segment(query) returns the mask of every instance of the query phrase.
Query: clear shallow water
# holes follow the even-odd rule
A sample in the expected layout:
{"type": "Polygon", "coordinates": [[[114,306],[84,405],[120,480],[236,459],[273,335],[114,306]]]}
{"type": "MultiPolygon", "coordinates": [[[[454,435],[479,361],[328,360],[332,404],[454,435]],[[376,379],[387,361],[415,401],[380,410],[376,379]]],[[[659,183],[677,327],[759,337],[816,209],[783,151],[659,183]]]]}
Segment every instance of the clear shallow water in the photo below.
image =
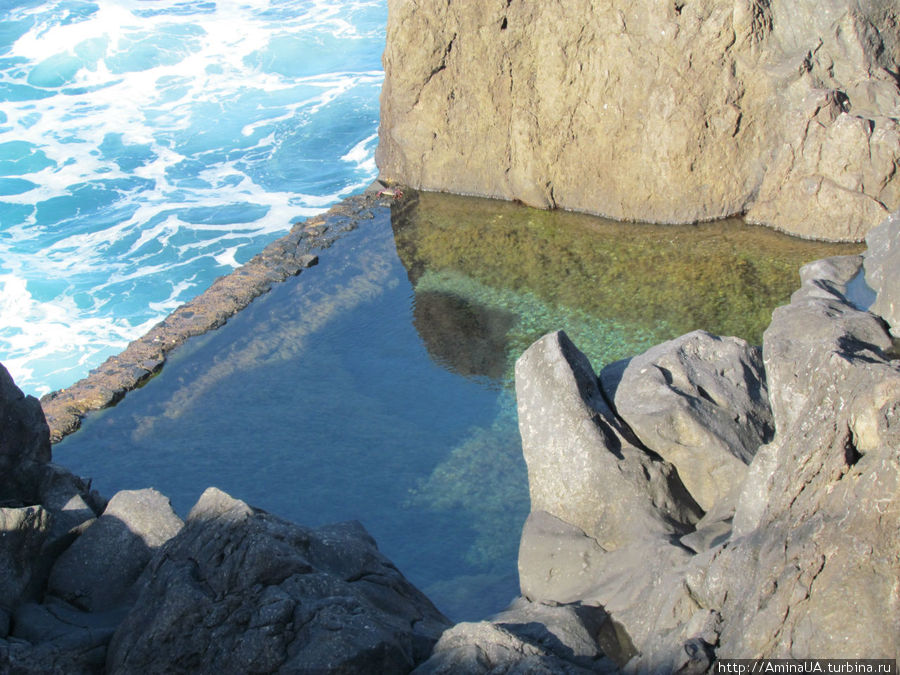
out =
{"type": "Polygon", "coordinates": [[[511,367],[522,350],[547,331],[565,328],[597,367],[697,327],[757,338],[775,305],[785,302],[798,283],[796,268],[808,260],[860,249],[802,241],[733,221],[692,227],[624,225],[575,214],[540,212],[511,204],[423,193],[405,205],[381,210],[320,255],[321,263],[263,295],[217,331],[192,340],[175,352],[161,374],[113,408],[88,417],[81,430],[54,447],[54,459],[94,480],[94,486],[109,497],[118,490],[155,486],[185,515],[206,486],[215,485],[252,504],[309,526],[353,518],[362,522],[397,566],[453,619],[477,619],[502,609],[517,593],[516,556],[520,530],[529,509],[526,473],[516,423],[511,367]]]}
{"type": "Polygon", "coordinates": [[[0,359],[27,393],[41,394],[70,385],[182,303],[203,291],[215,278],[249,259],[291,225],[369,184],[376,174],[374,163],[386,5],[382,0],[8,0],[0,4],[0,359]]]}

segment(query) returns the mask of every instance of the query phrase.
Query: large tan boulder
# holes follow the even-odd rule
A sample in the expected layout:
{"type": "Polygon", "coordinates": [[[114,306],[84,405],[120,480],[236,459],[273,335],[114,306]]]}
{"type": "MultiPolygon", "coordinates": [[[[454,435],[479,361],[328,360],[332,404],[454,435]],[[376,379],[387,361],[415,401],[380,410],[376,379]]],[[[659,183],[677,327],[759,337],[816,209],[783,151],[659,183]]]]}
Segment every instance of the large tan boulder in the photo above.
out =
{"type": "Polygon", "coordinates": [[[424,189],[520,200],[530,205],[580,210],[625,220],[689,222],[745,213],[749,219],[805,236],[856,241],[900,204],[900,92],[895,74],[900,68],[900,8],[894,0],[802,2],[743,0],[663,0],[545,3],[498,0],[429,3],[390,0],[378,161],[382,178],[424,189]]]}

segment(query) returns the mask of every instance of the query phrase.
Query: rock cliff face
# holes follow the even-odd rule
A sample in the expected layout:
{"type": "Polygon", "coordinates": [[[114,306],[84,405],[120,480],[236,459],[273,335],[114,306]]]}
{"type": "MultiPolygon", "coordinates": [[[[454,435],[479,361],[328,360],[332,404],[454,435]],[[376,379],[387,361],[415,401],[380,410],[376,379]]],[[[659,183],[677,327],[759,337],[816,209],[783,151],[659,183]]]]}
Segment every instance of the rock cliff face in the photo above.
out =
{"type": "Polygon", "coordinates": [[[383,178],[424,189],[520,200],[530,205],[585,211],[624,220],[690,222],[746,213],[748,219],[804,236],[840,240],[858,240],[900,205],[900,87],[900,8],[894,0],[802,2],[783,0],[662,0],[544,3],[503,0],[427,3],[410,0],[390,0],[379,146],[376,157],[383,178]]]}

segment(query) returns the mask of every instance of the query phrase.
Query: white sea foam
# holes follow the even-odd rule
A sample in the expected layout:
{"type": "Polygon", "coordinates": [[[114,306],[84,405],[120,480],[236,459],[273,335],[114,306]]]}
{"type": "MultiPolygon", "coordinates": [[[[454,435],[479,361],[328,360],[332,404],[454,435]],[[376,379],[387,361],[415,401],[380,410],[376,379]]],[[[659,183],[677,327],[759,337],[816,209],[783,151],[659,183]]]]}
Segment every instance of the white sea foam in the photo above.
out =
{"type": "Polygon", "coordinates": [[[76,6],[57,0],[26,8],[0,9],[0,21],[30,20],[32,28],[0,49],[13,65],[0,69],[0,85],[12,92],[5,101],[0,91],[0,175],[32,182],[0,198],[0,357],[25,390],[36,392],[69,384],[224,273],[245,261],[293,223],[366,186],[373,178],[385,0],[255,0],[198,4],[176,0],[101,0],[76,6]],[[318,44],[327,44],[348,56],[345,62],[318,44]]]}

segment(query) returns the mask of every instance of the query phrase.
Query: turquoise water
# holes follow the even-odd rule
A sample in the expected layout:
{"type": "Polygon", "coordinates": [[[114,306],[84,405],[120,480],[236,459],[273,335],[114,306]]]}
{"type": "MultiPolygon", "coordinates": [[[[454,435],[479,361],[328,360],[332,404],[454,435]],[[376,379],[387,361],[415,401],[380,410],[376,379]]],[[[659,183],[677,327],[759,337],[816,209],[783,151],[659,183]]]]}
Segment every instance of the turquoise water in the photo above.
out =
{"type": "MultiPolygon", "coordinates": [[[[519,529],[527,511],[527,489],[510,393],[496,378],[460,376],[434,361],[413,323],[416,296],[396,251],[386,212],[322,253],[319,265],[274,288],[219,329],[179,348],[158,377],[128,396],[117,407],[88,417],[81,430],[54,447],[54,459],[93,480],[93,486],[109,496],[120,489],[153,486],[169,496],[178,512],[185,514],[208,485],[215,485],[256,506],[310,526],[358,518],[374,536],[382,551],[445,612],[455,618],[476,618],[501,609],[518,593],[514,561],[519,529]],[[496,504],[485,504],[491,518],[473,518],[459,488],[478,492],[467,476],[452,476],[449,485],[441,474],[455,454],[486,437],[504,439],[509,499],[503,506],[503,533],[485,548],[485,535],[492,539],[496,504]],[[442,501],[436,496],[449,488],[454,494],[442,501]],[[499,418],[505,422],[499,434],[494,428],[499,418]]],[[[488,473],[476,479],[487,489],[500,484],[488,473]]],[[[485,459],[498,455],[493,443],[485,459]]],[[[504,468],[491,459],[494,472],[504,468]]]]}
{"type": "Polygon", "coordinates": [[[384,0],[6,0],[0,3],[0,359],[25,391],[38,395],[70,385],[178,306],[251,257],[296,222],[365,187],[373,178],[386,4],[384,0]]]}
{"type": "Polygon", "coordinates": [[[503,609],[518,592],[516,559],[520,530],[529,509],[527,479],[516,421],[512,371],[517,356],[543,333],[563,327],[598,368],[697,327],[757,339],[775,305],[788,300],[802,262],[851,248],[806,242],[736,222],[677,227],[625,225],[574,214],[540,212],[513,204],[422,193],[401,204],[375,210],[374,217],[321,253],[319,264],[262,296],[216,331],[192,340],[174,352],[161,374],[111,409],[87,417],[81,430],[54,447],[54,459],[89,477],[103,494],[151,485],[169,496],[183,514],[210,484],[271,512],[308,525],[358,518],[402,571],[452,619],[478,619],[503,609]]]}

